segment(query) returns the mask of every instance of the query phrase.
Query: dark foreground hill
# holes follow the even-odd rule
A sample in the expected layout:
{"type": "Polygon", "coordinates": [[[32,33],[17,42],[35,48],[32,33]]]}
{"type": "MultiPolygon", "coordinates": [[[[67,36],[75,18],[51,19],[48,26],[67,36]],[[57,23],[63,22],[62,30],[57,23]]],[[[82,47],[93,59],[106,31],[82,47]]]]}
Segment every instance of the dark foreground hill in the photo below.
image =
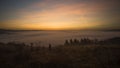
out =
{"type": "Polygon", "coordinates": [[[118,45],[94,45],[76,46],[58,46],[50,48],[44,47],[36,47],[30,46],[23,44],[7,43],[9,44],[0,43],[0,68],[120,68],[120,46],[118,45]]]}

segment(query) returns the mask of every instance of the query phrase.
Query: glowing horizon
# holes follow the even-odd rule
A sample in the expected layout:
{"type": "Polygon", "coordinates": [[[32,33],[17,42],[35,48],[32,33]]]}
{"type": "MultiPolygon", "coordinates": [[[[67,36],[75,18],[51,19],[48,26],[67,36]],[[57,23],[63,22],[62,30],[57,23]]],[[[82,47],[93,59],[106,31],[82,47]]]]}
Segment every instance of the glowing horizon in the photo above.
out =
{"type": "MultiPolygon", "coordinates": [[[[114,5],[113,1],[115,0],[106,1],[96,0],[84,0],[86,1],[80,0],[45,0],[41,0],[37,1],[37,0],[29,2],[28,0],[27,0],[23,7],[22,4],[18,3],[17,7],[12,6],[9,10],[10,10],[10,13],[6,11],[5,10],[6,14],[3,12],[4,18],[0,20],[0,28],[5,29],[28,30],[76,30],[97,29],[119,29],[119,15],[115,15],[118,17],[114,17],[114,16],[117,10],[113,9],[116,7],[117,8],[115,4],[118,6],[117,0],[114,5]],[[110,10],[114,10],[112,12],[108,11],[110,10]],[[13,10],[11,10],[13,8],[15,9],[13,10]],[[113,16],[113,17],[109,17],[109,16],[113,16]]],[[[9,6],[7,6],[6,8],[8,11],[9,6]]],[[[6,0],[5,4],[7,2],[6,0]]],[[[21,0],[20,2],[22,2],[21,0]]]]}

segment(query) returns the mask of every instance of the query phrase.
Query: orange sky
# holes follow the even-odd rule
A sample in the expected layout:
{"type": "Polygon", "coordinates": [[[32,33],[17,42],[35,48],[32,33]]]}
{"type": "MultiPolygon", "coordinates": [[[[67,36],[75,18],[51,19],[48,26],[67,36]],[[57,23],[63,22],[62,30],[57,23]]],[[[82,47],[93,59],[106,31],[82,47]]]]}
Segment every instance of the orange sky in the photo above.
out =
{"type": "MultiPolygon", "coordinates": [[[[21,8],[16,8],[16,11],[11,12],[11,16],[6,17],[4,18],[8,18],[3,20],[2,19],[1,23],[0,28],[12,29],[23,30],[72,30],[77,29],[77,30],[94,29],[103,29],[107,28],[108,29],[112,27],[112,28],[116,26],[116,24],[114,24],[115,26],[111,26],[116,18],[118,21],[119,17],[115,18],[107,18],[105,10],[106,11],[107,10],[112,3],[113,2],[108,3],[110,2],[99,1],[97,2],[88,1],[70,0],[51,0],[39,0],[41,1],[31,3],[21,8]],[[113,22],[111,22],[112,20],[113,22]]],[[[112,5],[110,8],[110,10],[112,6],[113,7],[112,5]]],[[[9,13],[8,15],[10,15],[9,13]]],[[[109,13],[108,15],[110,15],[109,13]]],[[[116,28],[118,28],[117,26],[116,28]]]]}

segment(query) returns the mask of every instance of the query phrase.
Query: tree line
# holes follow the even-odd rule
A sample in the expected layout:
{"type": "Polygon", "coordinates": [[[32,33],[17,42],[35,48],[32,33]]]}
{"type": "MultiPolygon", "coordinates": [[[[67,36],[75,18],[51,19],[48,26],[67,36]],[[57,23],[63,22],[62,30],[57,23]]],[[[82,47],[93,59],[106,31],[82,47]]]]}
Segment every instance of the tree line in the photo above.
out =
{"type": "Polygon", "coordinates": [[[65,41],[64,45],[92,45],[90,44],[97,45],[107,45],[105,44],[114,45],[112,44],[119,45],[120,43],[120,37],[116,37],[112,38],[103,40],[94,39],[84,38],[79,39],[81,40],[76,39],[72,39],[66,40],[65,41]]]}

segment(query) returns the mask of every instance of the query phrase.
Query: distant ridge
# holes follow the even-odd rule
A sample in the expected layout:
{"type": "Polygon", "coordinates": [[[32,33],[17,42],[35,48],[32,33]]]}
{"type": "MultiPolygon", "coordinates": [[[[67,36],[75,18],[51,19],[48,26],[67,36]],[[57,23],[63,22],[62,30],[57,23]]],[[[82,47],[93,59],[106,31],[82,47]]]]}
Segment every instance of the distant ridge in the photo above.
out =
{"type": "Polygon", "coordinates": [[[45,31],[43,30],[18,30],[6,29],[0,29],[0,31],[45,31]]]}
{"type": "MultiPolygon", "coordinates": [[[[69,30],[21,30],[9,29],[0,29],[0,33],[2,31],[71,31],[69,30]]],[[[78,31],[114,31],[119,32],[120,30],[120,29],[112,29],[108,30],[110,29],[106,30],[94,30],[90,29],[92,30],[77,30],[78,31]]],[[[72,31],[74,31],[73,29],[72,31]]],[[[75,31],[76,31],[76,30],[75,30],[75,31]]]]}

